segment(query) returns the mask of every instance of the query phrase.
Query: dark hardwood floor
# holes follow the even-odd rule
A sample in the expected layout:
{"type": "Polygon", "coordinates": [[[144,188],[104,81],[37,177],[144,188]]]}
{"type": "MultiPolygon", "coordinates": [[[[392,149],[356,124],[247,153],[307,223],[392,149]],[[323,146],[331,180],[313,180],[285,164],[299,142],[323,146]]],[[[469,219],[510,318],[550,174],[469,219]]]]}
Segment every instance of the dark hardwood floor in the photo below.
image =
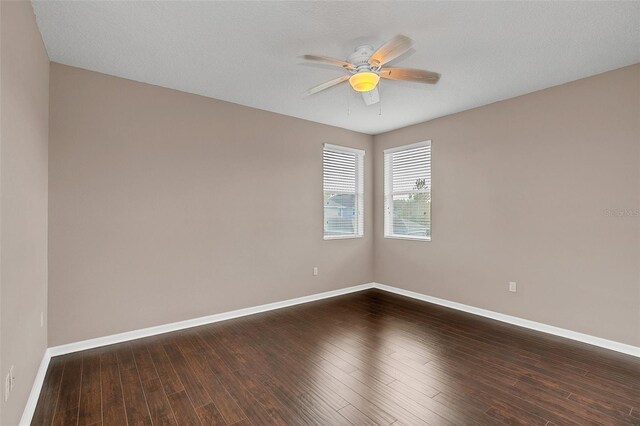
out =
{"type": "Polygon", "coordinates": [[[407,425],[525,424],[530,425],[640,424],[640,359],[375,290],[370,290],[345,296],[53,358],[52,358],[32,424],[125,425],[151,424],[212,425],[302,425],[306,424],[407,425]]]}

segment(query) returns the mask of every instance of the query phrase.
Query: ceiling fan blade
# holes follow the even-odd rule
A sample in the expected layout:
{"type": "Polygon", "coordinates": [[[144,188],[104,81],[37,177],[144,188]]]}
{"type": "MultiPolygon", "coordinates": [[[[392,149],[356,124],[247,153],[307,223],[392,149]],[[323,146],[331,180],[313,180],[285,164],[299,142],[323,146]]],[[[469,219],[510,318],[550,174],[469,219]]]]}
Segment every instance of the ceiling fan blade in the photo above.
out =
{"type": "Polygon", "coordinates": [[[305,60],[325,63],[341,67],[346,69],[351,70],[355,69],[355,66],[345,61],[325,56],[315,55],[304,55],[303,57],[305,60]]]}
{"type": "Polygon", "coordinates": [[[403,54],[411,48],[413,41],[407,37],[402,35],[397,35],[386,43],[373,53],[373,54],[369,59],[369,64],[375,67],[379,67],[403,54]]]}
{"type": "Polygon", "coordinates": [[[348,80],[350,76],[345,75],[321,84],[311,88],[304,92],[304,96],[309,96],[334,86],[348,80]]]}
{"type": "Polygon", "coordinates": [[[411,81],[429,84],[436,84],[440,78],[440,74],[433,72],[424,70],[404,68],[382,68],[379,72],[380,77],[393,80],[411,81]]]}
{"type": "Polygon", "coordinates": [[[362,96],[366,106],[369,106],[377,103],[380,102],[380,97],[378,88],[377,85],[374,89],[366,92],[362,92],[362,96]]]}

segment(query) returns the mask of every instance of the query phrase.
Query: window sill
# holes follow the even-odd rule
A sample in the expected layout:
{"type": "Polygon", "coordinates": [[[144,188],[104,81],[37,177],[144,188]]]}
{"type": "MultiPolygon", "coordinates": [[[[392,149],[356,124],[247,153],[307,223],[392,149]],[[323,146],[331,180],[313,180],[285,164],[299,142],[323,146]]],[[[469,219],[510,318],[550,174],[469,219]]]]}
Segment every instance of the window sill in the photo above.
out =
{"type": "Polygon", "coordinates": [[[410,236],[392,235],[385,235],[384,238],[387,239],[411,240],[416,241],[429,242],[431,241],[431,237],[414,237],[410,236]]]}
{"type": "Polygon", "coordinates": [[[351,239],[356,239],[363,238],[363,236],[353,235],[337,235],[335,236],[324,236],[324,240],[332,240],[351,239]]]}

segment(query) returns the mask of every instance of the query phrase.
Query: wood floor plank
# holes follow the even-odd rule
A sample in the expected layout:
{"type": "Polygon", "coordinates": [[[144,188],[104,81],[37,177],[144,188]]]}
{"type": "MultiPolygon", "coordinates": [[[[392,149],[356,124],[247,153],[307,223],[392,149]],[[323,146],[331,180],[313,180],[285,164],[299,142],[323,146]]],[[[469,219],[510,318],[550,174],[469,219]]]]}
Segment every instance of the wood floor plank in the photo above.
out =
{"type": "Polygon", "coordinates": [[[100,353],[96,351],[87,351],[83,357],[83,369],[79,411],[78,416],[78,426],[86,426],[98,424],[102,424],[102,399],[101,378],[100,353]]]}
{"type": "MultiPolygon", "coordinates": [[[[559,415],[570,421],[576,421],[582,424],[607,424],[607,421],[616,420],[592,407],[584,406],[572,403],[568,398],[563,398],[539,384],[519,382],[512,392],[519,395],[524,395],[535,404],[559,415]]],[[[616,421],[613,423],[624,424],[624,422],[616,421]]]]}
{"type": "Polygon", "coordinates": [[[485,412],[488,416],[508,425],[522,425],[543,426],[547,425],[548,421],[526,411],[516,406],[497,400],[485,412]]]}
{"type": "Polygon", "coordinates": [[[468,418],[473,419],[473,423],[482,425],[495,424],[495,421],[490,419],[486,412],[490,407],[485,402],[471,399],[472,398],[461,398],[456,395],[452,395],[444,392],[441,392],[432,399],[441,404],[459,412],[468,418]]]}
{"type": "Polygon", "coordinates": [[[101,382],[102,404],[102,417],[104,425],[121,425],[127,423],[121,380],[115,351],[112,352],[106,351],[100,356],[101,366],[101,382]]]}
{"type": "MultiPolygon", "coordinates": [[[[379,424],[377,423],[360,411],[351,405],[349,404],[338,411],[341,415],[353,425],[361,426],[375,426],[379,424]]],[[[392,423],[395,424],[396,422],[392,423]]]]}
{"type": "Polygon", "coordinates": [[[301,424],[300,419],[295,411],[291,409],[274,395],[271,389],[259,380],[252,374],[244,370],[236,370],[233,374],[242,385],[260,405],[260,409],[265,412],[276,421],[283,421],[287,424],[301,424]]]}
{"type": "Polygon", "coordinates": [[[185,391],[184,390],[168,395],[169,403],[175,416],[178,425],[191,426],[198,426],[202,424],[199,417],[185,391]]]}
{"type": "Polygon", "coordinates": [[[203,383],[214,404],[227,424],[231,425],[239,422],[247,418],[247,416],[234,398],[229,393],[216,376],[212,374],[209,374],[204,377],[203,383]]]}
{"type": "MultiPolygon", "coordinates": [[[[198,376],[203,387],[212,401],[217,411],[227,424],[233,424],[248,418],[238,405],[236,401],[229,393],[216,376],[214,371],[220,371],[226,368],[222,362],[215,362],[216,370],[211,370],[207,357],[211,357],[216,355],[212,348],[210,348],[198,333],[195,332],[191,334],[185,334],[184,339],[179,341],[179,347],[186,360],[193,370],[198,376]]],[[[212,415],[212,410],[210,407],[202,411],[197,411],[202,419],[202,415],[212,415]]]]}
{"type": "Polygon", "coordinates": [[[393,422],[397,419],[373,403],[362,396],[361,393],[366,393],[365,387],[359,386],[355,386],[356,390],[344,383],[345,376],[350,378],[346,382],[353,383],[357,381],[354,377],[350,376],[328,360],[321,356],[314,357],[313,353],[309,353],[307,348],[294,340],[289,336],[287,342],[293,346],[298,348],[300,355],[305,356],[321,370],[316,375],[316,380],[320,381],[331,389],[344,400],[360,410],[366,413],[377,422],[384,424],[389,424],[393,422]]]}
{"type": "Polygon", "coordinates": [[[477,425],[520,424],[546,426],[640,424],[640,359],[376,290],[369,290],[352,294],[53,358],[47,371],[32,424],[125,425],[344,425],[477,425]]]}
{"type": "Polygon", "coordinates": [[[164,345],[165,351],[174,369],[180,378],[181,381],[189,398],[195,407],[197,407],[211,403],[212,401],[196,375],[191,368],[177,345],[172,341],[164,345]]]}
{"type": "MultiPolygon", "coordinates": [[[[272,344],[261,347],[263,352],[269,356],[269,363],[268,368],[276,375],[279,382],[297,396],[308,395],[319,398],[323,402],[337,410],[347,405],[346,401],[338,395],[329,387],[323,382],[322,377],[317,374],[310,375],[309,367],[308,363],[300,362],[299,357],[295,356],[295,349],[291,348],[286,351],[281,351],[272,344]]],[[[282,338],[282,328],[275,333],[267,327],[261,327],[259,325],[255,327],[248,327],[244,329],[245,334],[251,337],[253,343],[257,340],[259,335],[276,341],[282,338]]]]}
{"type": "Polygon", "coordinates": [[[65,361],[63,357],[58,356],[51,359],[43,384],[36,409],[32,421],[32,425],[51,425],[58,399],[65,361]]]}
{"type": "Polygon", "coordinates": [[[162,424],[165,425],[173,425],[177,424],[173,413],[170,407],[169,402],[161,382],[159,378],[155,378],[148,380],[142,381],[142,386],[144,393],[151,418],[154,425],[162,424]]]}
{"type": "Polygon", "coordinates": [[[73,425],[77,424],[78,420],[78,408],[72,408],[72,409],[61,411],[57,411],[53,421],[52,425],[57,426],[64,426],[73,425]]]}
{"type": "Polygon", "coordinates": [[[180,378],[174,369],[166,353],[162,344],[162,340],[156,337],[145,342],[147,348],[166,393],[168,395],[184,390],[184,386],[181,381],[180,378]]]}
{"type": "Polygon", "coordinates": [[[132,350],[132,342],[124,342],[114,345],[113,344],[117,360],[119,369],[122,371],[130,369],[135,369],[136,367],[135,361],[132,350]]]}
{"type": "Polygon", "coordinates": [[[54,417],[53,424],[68,424],[77,422],[80,399],[81,384],[82,378],[82,366],[83,362],[82,353],[67,355],[63,372],[59,395],[54,417]]]}
{"type": "Polygon", "coordinates": [[[132,346],[132,351],[135,363],[142,382],[144,382],[159,379],[159,377],[150,353],[149,352],[147,347],[141,342],[132,346]]]}
{"type": "Polygon", "coordinates": [[[323,425],[337,425],[348,424],[348,421],[339,415],[338,411],[329,406],[324,398],[312,390],[306,393],[298,394],[291,388],[275,377],[268,382],[268,383],[276,397],[289,405],[291,409],[295,411],[297,416],[305,420],[305,423],[323,425]]]}
{"type": "Polygon", "coordinates": [[[279,412],[273,411],[269,411],[269,407],[264,407],[247,388],[248,385],[242,382],[233,372],[224,371],[220,378],[229,394],[236,400],[247,416],[248,420],[252,423],[261,424],[267,424],[284,425],[288,424],[286,419],[280,416],[279,412]]]}
{"type": "Polygon", "coordinates": [[[123,392],[123,396],[128,425],[148,425],[152,424],[151,417],[142,385],[138,372],[136,368],[120,369],[120,374],[123,392]]]}
{"type": "Polygon", "coordinates": [[[199,406],[196,410],[201,422],[203,425],[218,426],[224,426],[228,425],[214,404],[211,403],[200,407],[199,406]]]}

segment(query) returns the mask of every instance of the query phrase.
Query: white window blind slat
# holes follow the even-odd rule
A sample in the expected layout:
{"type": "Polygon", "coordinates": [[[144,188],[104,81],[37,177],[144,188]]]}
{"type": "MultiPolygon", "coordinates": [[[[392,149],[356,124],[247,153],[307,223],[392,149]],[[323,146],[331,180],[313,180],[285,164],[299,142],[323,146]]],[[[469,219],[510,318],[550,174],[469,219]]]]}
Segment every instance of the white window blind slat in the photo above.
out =
{"type": "Polygon", "coordinates": [[[325,144],[323,151],[323,186],[324,208],[324,239],[363,237],[364,223],[363,211],[364,207],[363,197],[364,189],[364,151],[333,145],[325,144]]]}
{"type": "Polygon", "coordinates": [[[385,210],[384,225],[385,237],[424,240],[430,240],[431,236],[431,141],[386,150],[384,154],[384,206],[385,210]]]}

